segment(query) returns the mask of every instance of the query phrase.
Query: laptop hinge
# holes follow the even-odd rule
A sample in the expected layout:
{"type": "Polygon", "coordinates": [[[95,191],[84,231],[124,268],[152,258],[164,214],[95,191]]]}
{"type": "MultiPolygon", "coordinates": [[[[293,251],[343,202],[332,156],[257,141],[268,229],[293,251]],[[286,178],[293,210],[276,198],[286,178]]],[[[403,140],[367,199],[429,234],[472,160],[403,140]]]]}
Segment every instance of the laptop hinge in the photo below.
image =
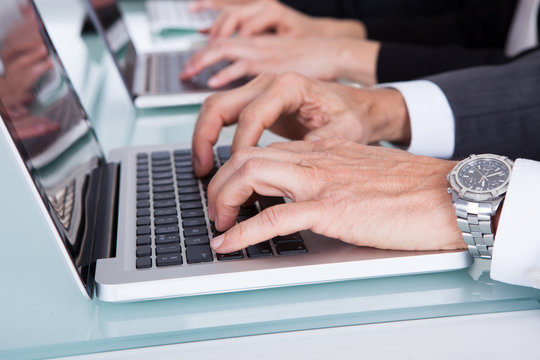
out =
{"type": "Polygon", "coordinates": [[[93,244],[92,259],[94,263],[97,259],[113,257],[116,255],[116,241],[118,210],[118,192],[119,170],[119,165],[114,163],[108,163],[100,167],[100,182],[99,191],[96,195],[98,199],[98,204],[96,214],[96,224],[93,244]]]}

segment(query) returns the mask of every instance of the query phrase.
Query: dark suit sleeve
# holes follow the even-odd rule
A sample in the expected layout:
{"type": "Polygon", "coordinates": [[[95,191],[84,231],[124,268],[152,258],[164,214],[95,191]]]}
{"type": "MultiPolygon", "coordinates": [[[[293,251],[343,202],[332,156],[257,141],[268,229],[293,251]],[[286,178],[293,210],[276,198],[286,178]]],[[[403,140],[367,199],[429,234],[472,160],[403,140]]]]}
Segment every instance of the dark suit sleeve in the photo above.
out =
{"type": "Polygon", "coordinates": [[[447,73],[426,78],[438,85],[447,97],[455,118],[455,145],[454,158],[464,158],[470,154],[488,152],[506,155],[511,158],[524,157],[540,161],[540,50],[534,50],[507,64],[496,66],[485,66],[447,73]]]}
{"type": "Polygon", "coordinates": [[[502,64],[510,60],[505,56],[502,49],[471,49],[456,45],[452,45],[433,47],[411,44],[389,43],[382,43],[377,60],[377,76],[378,82],[385,82],[404,81],[418,78],[449,71],[475,66],[497,64],[502,64]]]}

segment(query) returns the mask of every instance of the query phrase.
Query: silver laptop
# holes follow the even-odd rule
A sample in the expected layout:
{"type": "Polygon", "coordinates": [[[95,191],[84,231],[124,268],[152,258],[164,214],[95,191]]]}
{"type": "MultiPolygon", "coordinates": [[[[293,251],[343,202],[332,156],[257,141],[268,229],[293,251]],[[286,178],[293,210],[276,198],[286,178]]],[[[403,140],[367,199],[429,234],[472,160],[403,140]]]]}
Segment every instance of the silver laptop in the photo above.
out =
{"type": "MultiPolygon", "coordinates": [[[[217,293],[355,279],[453,270],[467,267],[472,262],[465,251],[425,252],[390,251],[358,247],[306,231],[274,238],[234,253],[217,255],[210,248],[209,241],[217,232],[207,218],[206,188],[212,175],[198,180],[192,172],[190,149],[170,146],[122,149],[113,152],[105,159],[87,117],[36,12],[36,17],[22,17],[16,29],[26,28],[19,36],[32,35],[32,29],[39,29],[40,39],[47,49],[56,76],[42,74],[43,78],[61,78],[61,84],[54,99],[50,92],[46,103],[39,103],[41,87],[35,86],[25,88],[22,82],[12,82],[22,87],[12,93],[25,93],[22,103],[4,93],[0,93],[0,141],[6,141],[25,175],[36,202],[46,216],[56,241],[82,293],[90,298],[96,293],[101,300],[115,302],[217,293]],[[76,137],[72,133],[72,129],[78,129],[76,137]]],[[[242,221],[285,199],[263,197],[252,206],[241,208],[238,221],[242,221]]],[[[217,168],[230,157],[229,147],[217,147],[214,164],[217,168]]],[[[9,61],[2,77],[16,79],[21,73],[10,73],[9,61]]],[[[9,42],[1,42],[0,55],[8,51],[9,42]]]]}
{"type": "Polygon", "coordinates": [[[157,33],[168,30],[202,30],[210,28],[219,15],[218,11],[210,9],[195,12],[191,10],[190,5],[193,1],[185,0],[148,0],[144,2],[150,26],[152,32],[157,33]]]}
{"type": "Polygon", "coordinates": [[[227,62],[220,62],[207,68],[189,81],[180,81],[179,75],[185,64],[196,50],[187,50],[171,52],[143,53],[138,53],[131,38],[118,6],[115,0],[105,2],[98,0],[83,0],[86,4],[93,23],[100,35],[104,40],[107,48],[111,54],[127,89],[137,107],[142,108],[161,107],[194,104],[201,104],[207,96],[219,90],[230,89],[246,83],[246,79],[239,80],[218,89],[212,89],[207,86],[208,79],[214,74],[226,66],[227,62]]]}

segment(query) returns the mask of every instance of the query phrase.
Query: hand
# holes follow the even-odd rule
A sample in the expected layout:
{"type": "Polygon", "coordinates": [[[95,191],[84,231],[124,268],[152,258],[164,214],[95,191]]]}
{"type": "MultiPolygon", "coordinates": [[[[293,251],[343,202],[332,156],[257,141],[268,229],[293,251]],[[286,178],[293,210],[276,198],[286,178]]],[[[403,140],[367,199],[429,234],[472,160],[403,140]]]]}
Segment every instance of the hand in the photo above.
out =
{"type": "Polygon", "coordinates": [[[208,43],[207,47],[197,52],[189,61],[180,76],[182,80],[188,80],[202,71],[207,67],[224,60],[230,60],[232,64],[221,70],[207,81],[209,86],[215,88],[221,87],[245,76],[252,76],[264,73],[280,73],[290,71],[296,72],[306,76],[324,80],[334,80],[338,78],[346,78],[368,85],[376,84],[376,65],[380,44],[376,42],[344,38],[322,38],[306,37],[298,38],[267,36],[260,36],[251,38],[224,38],[214,40],[208,43]]]}
{"type": "Polygon", "coordinates": [[[276,1],[260,0],[241,5],[231,5],[221,9],[221,13],[209,32],[210,38],[229,37],[236,31],[239,37],[246,37],[271,32],[277,35],[298,36],[352,36],[366,39],[366,30],[363,24],[358,21],[350,20],[338,20],[327,18],[316,18],[305,15],[276,1]]]}
{"type": "Polygon", "coordinates": [[[278,236],[308,229],[320,234],[360,246],[368,246],[384,249],[415,250],[462,249],[466,248],[456,221],[450,196],[447,192],[446,174],[455,166],[454,162],[413,155],[404,151],[379,147],[365,146],[340,139],[328,139],[314,142],[294,142],[274,144],[268,148],[245,148],[236,153],[217,173],[210,183],[208,190],[209,216],[219,231],[230,230],[212,240],[211,245],[217,253],[229,253],[278,236]],[[234,226],[240,206],[256,193],[268,196],[281,196],[289,198],[294,202],[267,208],[259,214],[234,226]]]}
{"type": "Polygon", "coordinates": [[[192,11],[197,11],[211,9],[220,9],[226,6],[242,4],[248,4],[257,0],[196,0],[191,2],[190,6],[192,11]]]}
{"type": "Polygon", "coordinates": [[[214,94],[203,103],[195,128],[192,141],[194,155],[193,160],[195,172],[199,177],[205,175],[211,170],[213,162],[213,147],[216,143],[222,127],[237,123],[237,128],[233,140],[231,149],[233,153],[243,147],[256,145],[264,130],[268,129],[290,139],[312,139],[338,136],[364,144],[384,140],[408,143],[410,138],[410,127],[407,109],[401,94],[397,90],[384,88],[367,90],[309,79],[293,73],[286,73],[281,75],[261,75],[242,87],[214,94]]]}

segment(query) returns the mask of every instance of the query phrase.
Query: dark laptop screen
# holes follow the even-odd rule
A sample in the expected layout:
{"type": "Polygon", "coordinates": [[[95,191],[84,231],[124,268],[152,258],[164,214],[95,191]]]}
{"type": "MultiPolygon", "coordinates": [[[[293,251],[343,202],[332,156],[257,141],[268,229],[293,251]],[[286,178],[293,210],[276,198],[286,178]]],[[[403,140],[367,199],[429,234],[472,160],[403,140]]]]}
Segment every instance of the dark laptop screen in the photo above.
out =
{"type": "Polygon", "coordinates": [[[33,5],[29,0],[1,0],[0,9],[0,114],[33,180],[82,279],[86,281],[89,264],[84,259],[85,198],[88,176],[103,160],[100,148],[87,120],[87,116],[78,99],[33,5]]]}
{"type": "Polygon", "coordinates": [[[136,53],[134,45],[132,42],[118,6],[116,0],[86,0],[90,16],[100,35],[104,38],[106,45],[113,57],[114,61],[120,72],[129,93],[132,94],[132,89],[136,58],[136,53]]]}

